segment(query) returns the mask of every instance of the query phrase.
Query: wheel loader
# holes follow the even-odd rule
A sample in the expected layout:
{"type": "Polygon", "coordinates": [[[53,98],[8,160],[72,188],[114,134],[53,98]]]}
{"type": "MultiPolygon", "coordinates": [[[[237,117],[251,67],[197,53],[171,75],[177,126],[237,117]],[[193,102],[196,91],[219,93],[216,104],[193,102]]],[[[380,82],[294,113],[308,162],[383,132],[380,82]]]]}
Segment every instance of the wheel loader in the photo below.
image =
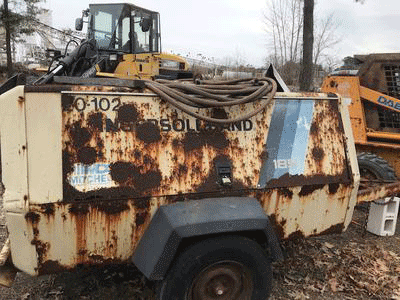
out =
{"type": "Polygon", "coordinates": [[[87,24],[87,38],[70,53],[66,51],[62,56],[58,56],[50,65],[47,74],[36,81],[37,85],[51,82],[57,75],[87,78],[98,77],[129,79],[153,79],[157,78],[170,79],[181,79],[193,77],[186,60],[179,56],[161,52],[160,18],[159,13],[130,4],[90,4],[88,9],[83,11],[82,18],[76,19],[75,29],[81,31],[85,23],[87,24]]]}
{"type": "MultiPolygon", "coordinates": [[[[93,266],[132,262],[154,286],[154,298],[164,300],[241,299],[266,300],[272,288],[272,262],[284,258],[280,240],[345,231],[351,221],[354,207],[358,202],[375,200],[400,191],[400,185],[384,185],[358,193],[360,179],[347,103],[338,95],[322,93],[288,93],[270,77],[242,79],[231,81],[199,81],[195,83],[184,80],[185,68],[179,58],[173,60],[179,68],[166,69],[162,63],[152,64],[151,57],[162,58],[155,53],[136,54],[136,42],[130,44],[128,52],[123,51],[124,34],[120,24],[128,24],[132,30],[138,25],[147,34],[157,30],[157,19],[146,10],[128,11],[128,22],[124,23],[125,7],[138,9],[129,5],[93,5],[88,13],[90,38],[70,54],[56,60],[45,75],[30,84],[22,84],[15,77],[2,88],[0,98],[0,131],[2,171],[4,188],[3,203],[9,236],[0,253],[0,283],[10,285],[18,270],[34,276],[75,270],[81,266],[93,266]],[[98,29],[97,17],[104,24],[104,14],[117,11],[109,28],[98,29]],[[154,73],[144,67],[151,65],[159,71],[154,73]]],[[[153,35],[147,51],[155,51],[158,39],[153,35]]]]}
{"type": "Polygon", "coordinates": [[[366,180],[374,180],[378,183],[384,181],[394,181],[400,178],[400,77],[400,53],[382,53],[380,54],[358,55],[346,58],[344,66],[334,72],[324,80],[321,91],[337,93],[350,100],[349,111],[361,175],[366,180]]]}

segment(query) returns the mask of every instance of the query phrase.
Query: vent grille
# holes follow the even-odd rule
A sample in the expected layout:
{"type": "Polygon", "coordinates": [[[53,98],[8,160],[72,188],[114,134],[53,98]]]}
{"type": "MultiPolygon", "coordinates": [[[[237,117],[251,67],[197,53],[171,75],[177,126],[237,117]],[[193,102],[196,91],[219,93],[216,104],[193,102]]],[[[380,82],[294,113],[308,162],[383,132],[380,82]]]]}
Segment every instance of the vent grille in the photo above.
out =
{"type": "Polygon", "coordinates": [[[385,74],[388,90],[388,95],[395,97],[400,99],[400,66],[398,65],[387,65],[385,66],[384,67],[385,74]]]}
{"type": "Polygon", "coordinates": [[[383,108],[378,106],[377,109],[378,110],[379,122],[381,128],[400,128],[400,113],[383,108]]]}

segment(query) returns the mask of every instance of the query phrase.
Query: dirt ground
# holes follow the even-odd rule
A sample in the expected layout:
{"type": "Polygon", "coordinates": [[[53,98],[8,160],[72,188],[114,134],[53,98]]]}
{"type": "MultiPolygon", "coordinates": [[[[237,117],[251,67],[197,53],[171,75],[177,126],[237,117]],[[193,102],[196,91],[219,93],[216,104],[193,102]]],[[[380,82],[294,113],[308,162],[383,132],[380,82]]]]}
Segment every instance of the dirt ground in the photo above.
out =
{"type": "MultiPolygon", "coordinates": [[[[274,264],[274,283],[270,300],[285,299],[326,299],[330,300],[357,299],[400,299],[400,222],[397,223],[396,235],[389,237],[379,237],[365,231],[366,210],[360,209],[355,211],[351,225],[345,233],[290,241],[283,244],[287,252],[287,259],[283,262],[274,264]]],[[[8,300],[19,299],[95,299],[100,300],[129,299],[138,300],[151,299],[151,286],[133,266],[116,266],[96,269],[83,269],[73,273],[67,272],[59,274],[34,278],[19,272],[12,288],[0,288],[0,299],[8,300]]],[[[0,242],[4,242],[6,235],[4,217],[0,215],[0,242]]]]}

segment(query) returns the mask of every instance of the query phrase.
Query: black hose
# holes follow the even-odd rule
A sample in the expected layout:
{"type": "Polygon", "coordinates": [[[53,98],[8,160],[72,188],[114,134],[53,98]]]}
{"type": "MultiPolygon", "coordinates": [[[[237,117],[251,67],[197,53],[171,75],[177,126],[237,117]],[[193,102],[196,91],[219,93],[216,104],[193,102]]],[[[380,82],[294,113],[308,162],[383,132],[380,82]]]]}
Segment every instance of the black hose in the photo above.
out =
{"type": "Polygon", "coordinates": [[[75,43],[78,48],[79,44],[78,42],[74,40],[70,40],[66,45],[64,53],[64,56],[66,56],[68,52],[69,45],[72,43],[75,43]]]}
{"type": "Polygon", "coordinates": [[[250,118],[264,110],[271,102],[277,90],[277,84],[273,79],[265,77],[260,79],[252,78],[227,81],[201,81],[199,85],[165,80],[149,81],[145,81],[145,85],[162,99],[179,109],[196,118],[209,122],[221,124],[226,124],[239,122],[250,118]],[[218,108],[238,105],[260,101],[259,107],[248,113],[236,118],[222,119],[208,117],[198,113],[193,109],[206,108],[218,108]]]}
{"type": "Polygon", "coordinates": [[[62,58],[66,56],[63,55],[60,55],[53,57],[51,61],[50,62],[47,73],[49,73],[55,69],[56,67],[52,69],[53,68],[51,68],[54,62],[57,61],[62,58]]]}

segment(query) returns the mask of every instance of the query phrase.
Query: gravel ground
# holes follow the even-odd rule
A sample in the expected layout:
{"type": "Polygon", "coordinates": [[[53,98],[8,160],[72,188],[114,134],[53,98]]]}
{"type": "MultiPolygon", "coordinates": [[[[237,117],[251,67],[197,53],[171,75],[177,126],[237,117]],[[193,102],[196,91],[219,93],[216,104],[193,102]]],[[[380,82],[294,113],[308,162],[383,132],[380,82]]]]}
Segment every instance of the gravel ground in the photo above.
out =
{"type": "MultiPolygon", "coordinates": [[[[330,300],[349,299],[400,299],[400,229],[400,222],[398,222],[396,233],[393,237],[378,237],[365,231],[364,227],[366,214],[365,210],[356,210],[351,224],[346,232],[341,234],[333,234],[319,237],[289,241],[284,243],[288,256],[285,261],[274,265],[274,281],[271,300],[282,299],[326,299],[330,300]]],[[[134,267],[135,266],[123,266],[83,269],[73,273],[68,272],[36,278],[18,272],[16,280],[11,288],[0,287],[0,299],[8,300],[19,299],[86,299],[108,300],[119,299],[152,299],[151,286],[134,267]]],[[[4,216],[0,215],[0,241],[4,242],[6,238],[6,229],[4,223],[4,216]]]]}

